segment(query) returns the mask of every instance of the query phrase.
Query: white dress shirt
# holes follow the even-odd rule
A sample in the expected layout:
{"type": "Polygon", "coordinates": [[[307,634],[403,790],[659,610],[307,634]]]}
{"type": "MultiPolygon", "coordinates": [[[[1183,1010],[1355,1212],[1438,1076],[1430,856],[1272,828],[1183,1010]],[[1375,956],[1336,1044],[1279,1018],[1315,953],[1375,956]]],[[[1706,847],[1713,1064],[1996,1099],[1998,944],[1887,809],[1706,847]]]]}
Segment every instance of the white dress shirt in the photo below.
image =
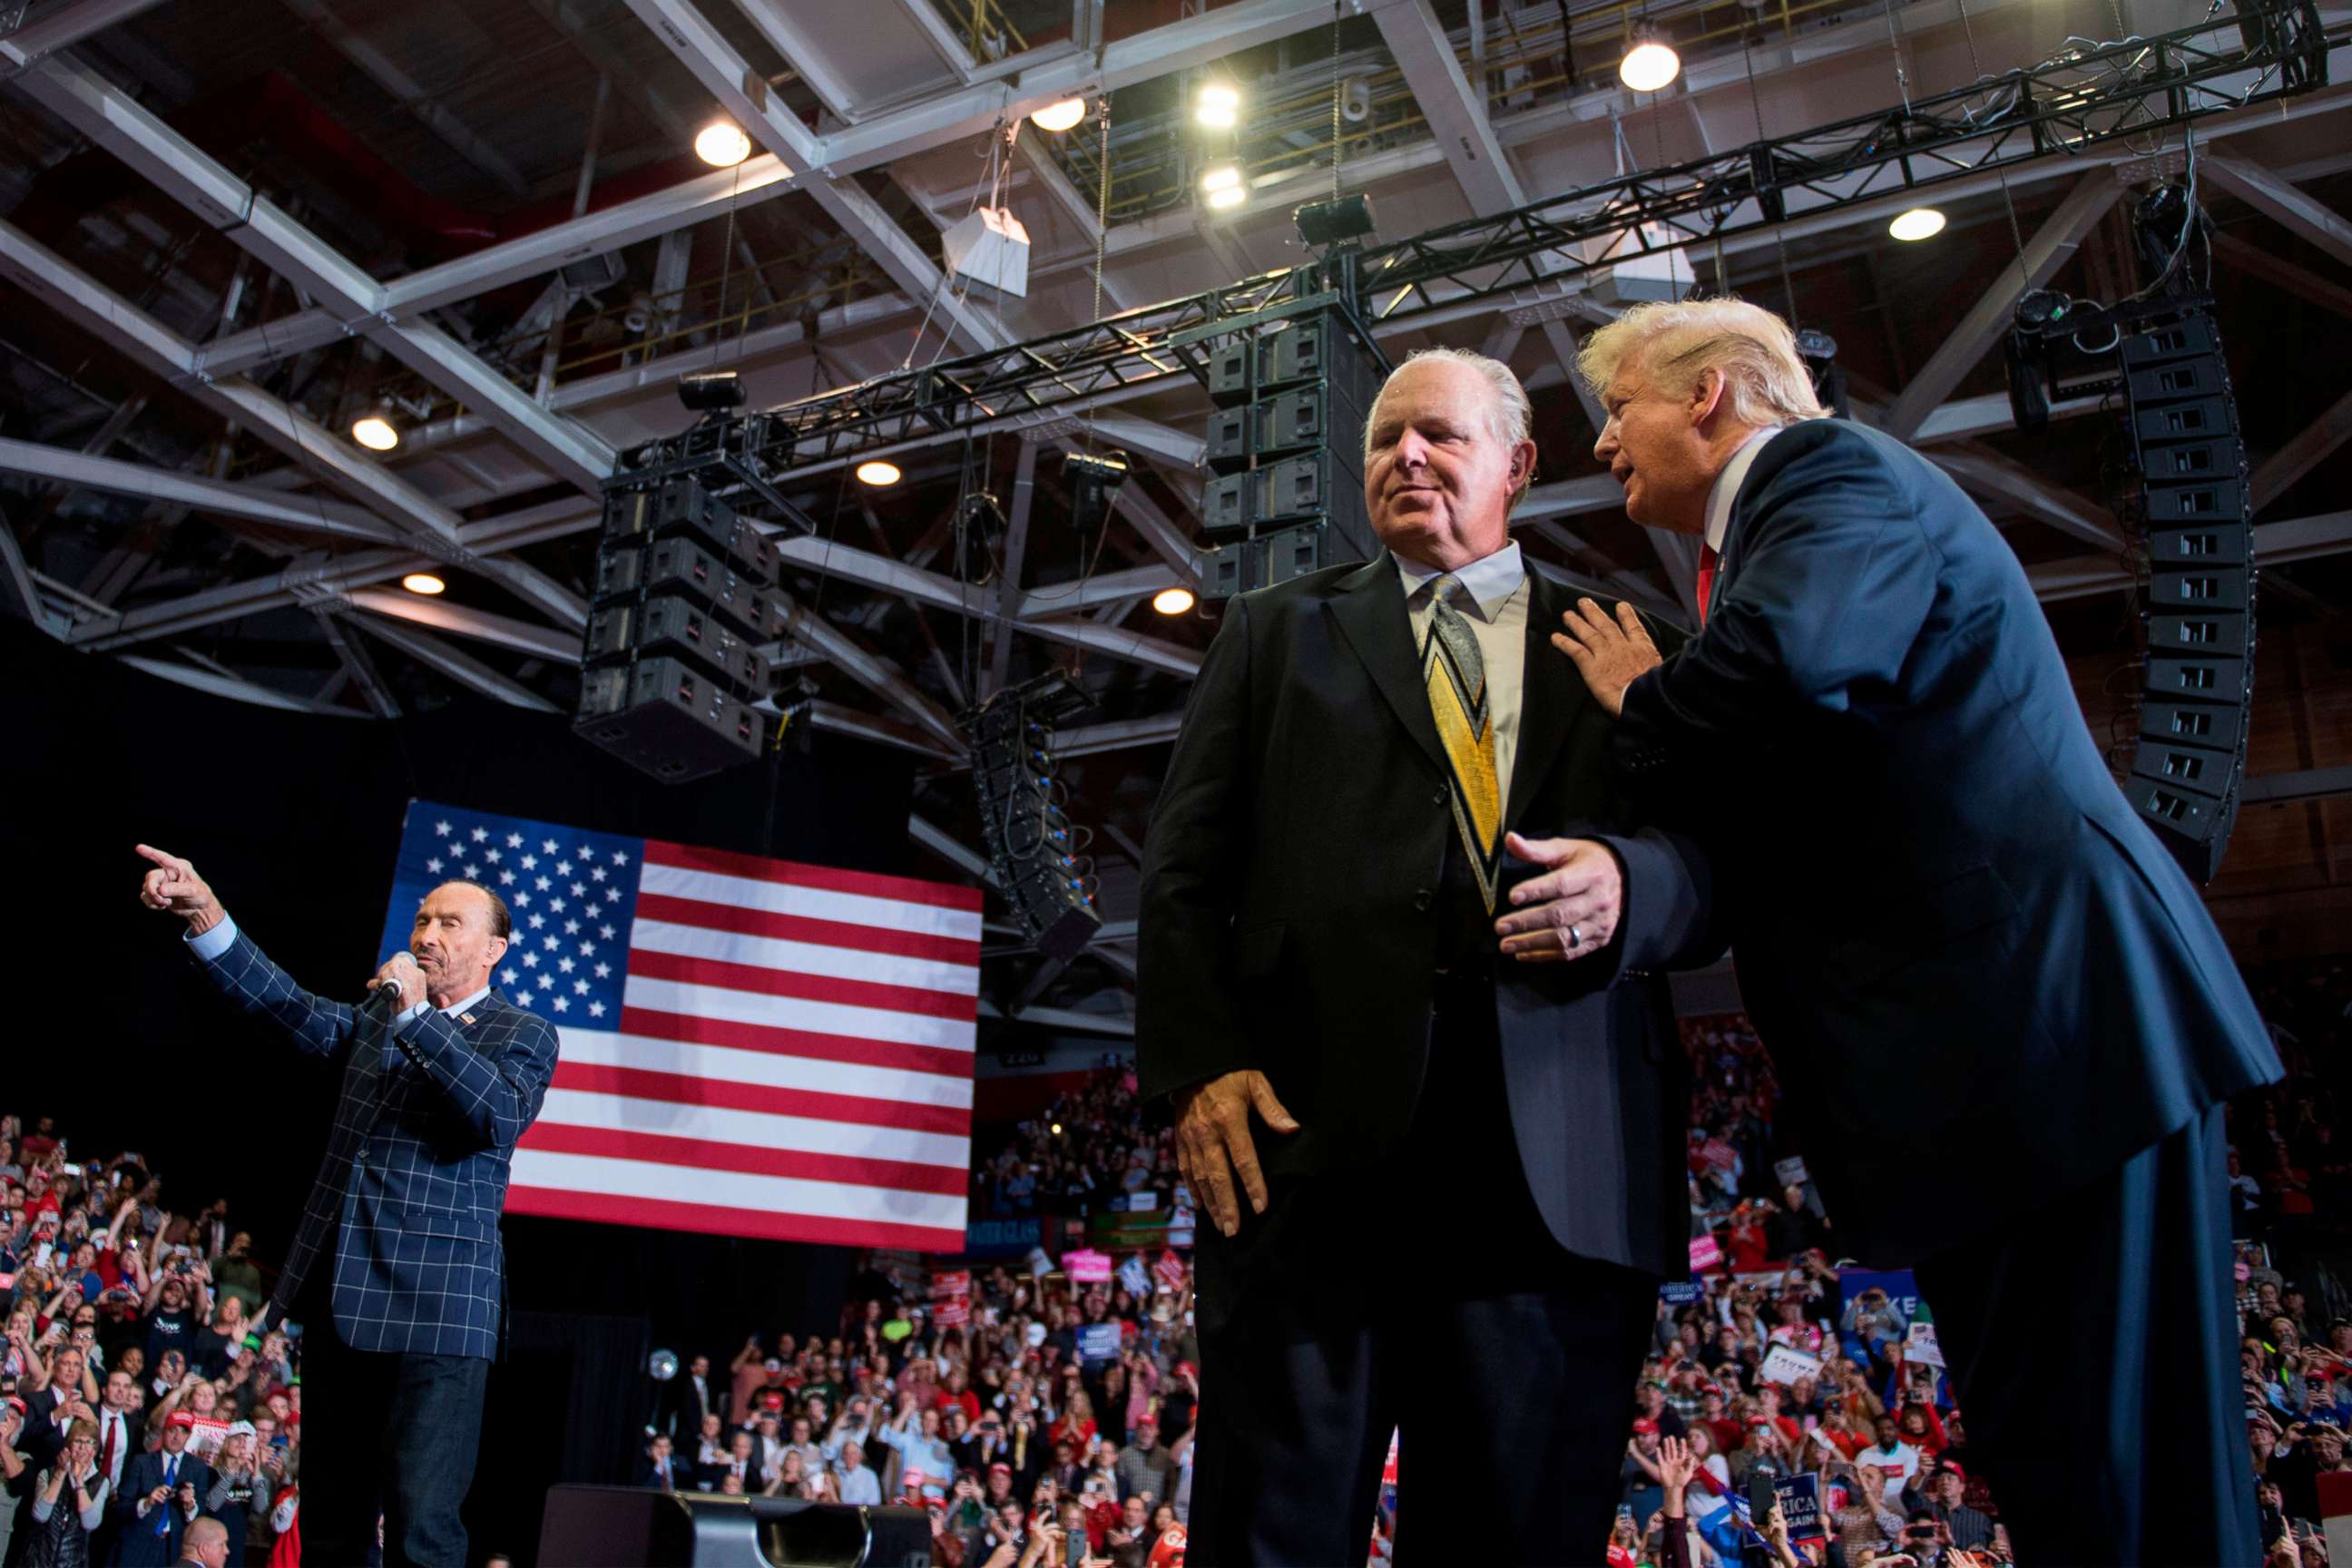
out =
{"type": "MultiPolygon", "coordinates": [[[[194,956],[207,963],[216,962],[233,945],[237,932],[232,918],[225,915],[218,923],[202,935],[188,934],[184,938],[194,956]]],[[[492,988],[485,985],[475,993],[438,1010],[454,1021],[485,999],[492,988]]],[[[396,1026],[404,1026],[422,1016],[431,1005],[428,1000],[414,1004],[398,1014],[394,1020],[396,1026]]]]}
{"type": "Polygon", "coordinates": [[[1772,426],[1756,430],[1737,448],[1713,483],[1706,505],[1705,543],[1721,555],[1738,492],[1763,446],[1787,426],[1772,426]]]}
{"type": "MultiPolygon", "coordinates": [[[[1520,548],[1514,540],[1500,550],[1451,573],[1464,586],[1464,598],[1456,602],[1477,641],[1484,668],[1494,734],[1498,797],[1507,805],[1520,724],[1529,595],[1520,548]]],[[[1428,585],[1445,573],[1395,556],[1396,564],[1404,588],[1416,653],[1425,650],[1434,600],[1428,585]]]]}

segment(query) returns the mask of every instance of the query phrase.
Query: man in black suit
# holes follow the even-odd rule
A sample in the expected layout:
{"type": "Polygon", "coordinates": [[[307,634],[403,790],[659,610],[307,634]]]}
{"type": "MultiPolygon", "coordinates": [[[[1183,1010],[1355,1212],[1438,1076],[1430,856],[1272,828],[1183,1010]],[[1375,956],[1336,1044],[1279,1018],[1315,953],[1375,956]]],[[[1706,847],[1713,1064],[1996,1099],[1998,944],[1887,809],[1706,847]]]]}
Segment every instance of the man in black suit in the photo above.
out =
{"type": "Polygon", "coordinates": [[[1588,606],[1566,620],[1559,644],[1612,710],[1631,776],[1683,803],[1720,866],[1745,1001],[1781,1074],[1786,1104],[1843,1247],[1881,1267],[1913,1263],[1967,1410],[1972,1443],[2024,1563],[2259,1561],[2235,1352],[2222,1118],[2225,1097],[2281,1076],[2263,1024],[2194,889],[2117,790],[2084,723],[2053,638],[2017,559],[1980,511],[1942,472],[1889,437],[1821,415],[1786,323],[1749,304],[1721,300],[1639,307],[1589,340],[1581,367],[1610,416],[1596,451],[1625,484],[1629,514],[1646,526],[1701,534],[1701,635],[1664,665],[1638,632],[1588,606]]]}
{"type": "Polygon", "coordinates": [[[180,1556],[184,1532],[200,1512],[201,1500],[213,1484],[208,1465],[187,1448],[194,1418],[184,1410],[166,1416],[162,1447],[134,1455],[125,1467],[122,1488],[111,1501],[121,1525],[113,1559],[119,1568],[163,1568],[180,1556]]]}
{"type": "Polygon", "coordinates": [[[1506,366],[1473,354],[1417,355],[1388,380],[1367,425],[1366,500],[1387,553],[1234,599],[1202,667],[1151,824],[1142,884],[1138,1040],[1143,1093],[1173,1101],[1183,1173],[1208,1216],[1197,1258],[1203,1381],[1189,1547],[1197,1564],[1336,1563],[1361,1557],[1391,1430],[1402,1426],[1401,1484],[1473,1525],[1489,1561],[1580,1561],[1603,1552],[1625,1432],[1618,1415],[1654,1321],[1659,1277],[1686,1269],[1685,1084],[1661,969],[1713,958],[1706,871],[1686,843],[1639,826],[1607,763],[1611,720],[1541,640],[1570,596],[1521,564],[1507,514],[1534,471],[1525,394],[1506,366]]]}

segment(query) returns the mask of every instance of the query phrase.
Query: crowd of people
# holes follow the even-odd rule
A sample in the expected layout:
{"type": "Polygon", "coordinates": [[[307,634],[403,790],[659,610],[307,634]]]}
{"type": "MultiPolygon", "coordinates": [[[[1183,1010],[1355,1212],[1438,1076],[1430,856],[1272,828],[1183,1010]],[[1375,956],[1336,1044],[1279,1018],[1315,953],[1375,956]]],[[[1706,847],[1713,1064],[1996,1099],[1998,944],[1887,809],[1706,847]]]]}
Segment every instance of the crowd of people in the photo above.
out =
{"type": "Polygon", "coordinates": [[[1001,1267],[973,1274],[949,1326],[930,1304],[902,1299],[854,1301],[839,1322],[808,1333],[750,1338],[721,1364],[711,1353],[694,1353],[668,1384],[638,1469],[638,1483],[668,1490],[775,1496],[826,1502],[900,1503],[929,1511],[936,1563],[952,1568],[1163,1568],[1181,1563],[1199,1388],[1188,1269],[1086,1287],[1001,1267]]]}
{"type": "Polygon", "coordinates": [[[1076,1216],[1118,1206],[1171,1209],[1181,1194],[1171,1134],[1163,1116],[1151,1125],[1137,1095],[1134,1075],[1121,1068],[1091,1071],[1082,1086],[1063,1092],[1041,1113],[1013,1124],[992,1153],[975,1150],[971,1186],[971,1217],[976,1221],[1018,1218],[1037,1215],[1076,1216]]]}
{"type": "Polygon", "coordinates": [[[0,1514],[5,1568],[82,1568],[83,1564],[166,1565],[187,1556],[213,1567],[265,1561],[276,1568],[298,1563],[302,1402],[299,1339],[289,1327],[257,1328],[268,1284],[247,1233],[231,1226],[225,1202],[177,1214],[165,1207],[163,1180],[133,1152],[78,1163],[51,1119],[40,1118],[29,1132],[12,1116],[0,1119],[0,1184],[7,1208],[0,1227],[0,1290],[6,1294],[5,1356],[0,1356],[0,1470],[9,1499],[0,1514]]]}

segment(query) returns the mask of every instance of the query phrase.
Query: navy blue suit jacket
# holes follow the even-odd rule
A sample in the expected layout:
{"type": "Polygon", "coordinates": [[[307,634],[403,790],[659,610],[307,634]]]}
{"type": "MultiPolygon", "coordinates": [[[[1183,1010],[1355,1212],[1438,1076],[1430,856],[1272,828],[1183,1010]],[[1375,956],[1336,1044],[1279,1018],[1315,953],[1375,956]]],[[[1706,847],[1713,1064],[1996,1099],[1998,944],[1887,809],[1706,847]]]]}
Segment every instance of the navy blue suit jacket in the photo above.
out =
{"type": "MultiPolygon", "coordinates": [[[[112,1561],[121,1568],[162,1568],[176,1560],[188,1521],[179,1503],[177,1492],[141,1519],[137,1507],[164,1479],[167,1456],[160,1449],[132,1454],[124,1463],[121,1487],[111,1502],[120,1524],[112,1561]],[[158,1508],[163,1515],[164,1530],[158,1534],[158,1508]]],[[[211,1488],[213,1479],[208,1466],[193,1452],[184,1452],[179,1458],[176,1484],[193,1486],[200,1504],[211,1488]]],[[[70,1492],[62,1500],[70,1506],[70,1492]]]]}
{"type": "MultiPolygon", "coordinates": [[[[1144,856],[1138,977],[1138,1067],[1147,1097],[1240,1068],[1261,1068],[1303,1131],[1256,1142],[1265,1167],[1276,1174],[1370,1166],[1394,1153],[1411,1128],[1429,1048],[1443,868],[1454,830],[1441,751],[1395,562],[1384,555],[1369,564],[1337,567],[1233,600],[1202,667],[1156,805],[1144,856]]],[[[1610,763],[1611,719],[1547,640],[1573,595],[1538,574],[1531,579],[1518,744],[1503,826],[1534,837],[1581,837],[1609,844],[1625,869],[1622,921],[1606,950],[1561,964],[1500,963],[1495,994],[1513,1135],[1531,1193],[1552,1235],[1569,1251],[1658,1274],[1685,1272],[1689,1219],[1685,1173],[1686,1083],[1663,969],[1709,963],[1719,952],[1704,858],[1689,838],[1648,828],[1610,763]]],[[[1507,867],[1506,887],[1534,873],[1507,867]]]]}
{"type": "Polygon", "coordinates": [[[332,1311],[344,1342],[356,1349],[495,1358],[503,1322],[504,1264],[499,1228],[515,1144],[538,1114],[557,1059],[554,1026],[492,992],[460,1022],[430,1009],[395,1031],[383,1002],[354,1008],[303,991],[240,931],[226,953],[201,967],[244,1010],[273,1020],[303,1052],[342,1058],[343,1077],[333,1128],[271,1305],[282,1313],[330,1240],[333,1240],[332,1311]]]}
{"type": "Polygon", "coordinates": [[[2103,1173],[2228,1094],[2279,1077],[2280,1066],[2236,968],[2187,877],[2129,808],[2088,731],[2053,635],[2015,554],[1948,476],[1890,437],[1827,418],[1784,429],[1759,452],[1738,495],[1702,635],[1626,692],[1618,740],[1632,776],[1708,830],[1723,877],[1743,995],[1785,1081],[1787,1105],[1846,1252],[1895,1265],[1951,1244],[1954,1212],[1986,1221],[2103,1173]]]}

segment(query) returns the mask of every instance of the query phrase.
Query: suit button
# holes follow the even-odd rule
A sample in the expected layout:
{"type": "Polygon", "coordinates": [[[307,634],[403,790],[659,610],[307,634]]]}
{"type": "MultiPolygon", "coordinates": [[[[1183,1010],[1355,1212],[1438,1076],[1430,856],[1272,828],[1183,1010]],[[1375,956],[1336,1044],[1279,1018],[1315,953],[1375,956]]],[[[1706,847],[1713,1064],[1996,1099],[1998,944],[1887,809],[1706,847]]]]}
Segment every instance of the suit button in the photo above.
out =
{"type": "Polygon", "coordinates": [[[1433,793],[1433,804],[1442,807],[1447,804],[1448,798],[1446,792],[1441,789],[1433,793]]]}
{"type": "Polygon", "coordinates": [[[1417,911],[1426,911],[1432,908],[1433,901],[1433,895],[1431,890],[1423,889],[1416,891],[1413,900],[1413,906],[1417,911]]]}

